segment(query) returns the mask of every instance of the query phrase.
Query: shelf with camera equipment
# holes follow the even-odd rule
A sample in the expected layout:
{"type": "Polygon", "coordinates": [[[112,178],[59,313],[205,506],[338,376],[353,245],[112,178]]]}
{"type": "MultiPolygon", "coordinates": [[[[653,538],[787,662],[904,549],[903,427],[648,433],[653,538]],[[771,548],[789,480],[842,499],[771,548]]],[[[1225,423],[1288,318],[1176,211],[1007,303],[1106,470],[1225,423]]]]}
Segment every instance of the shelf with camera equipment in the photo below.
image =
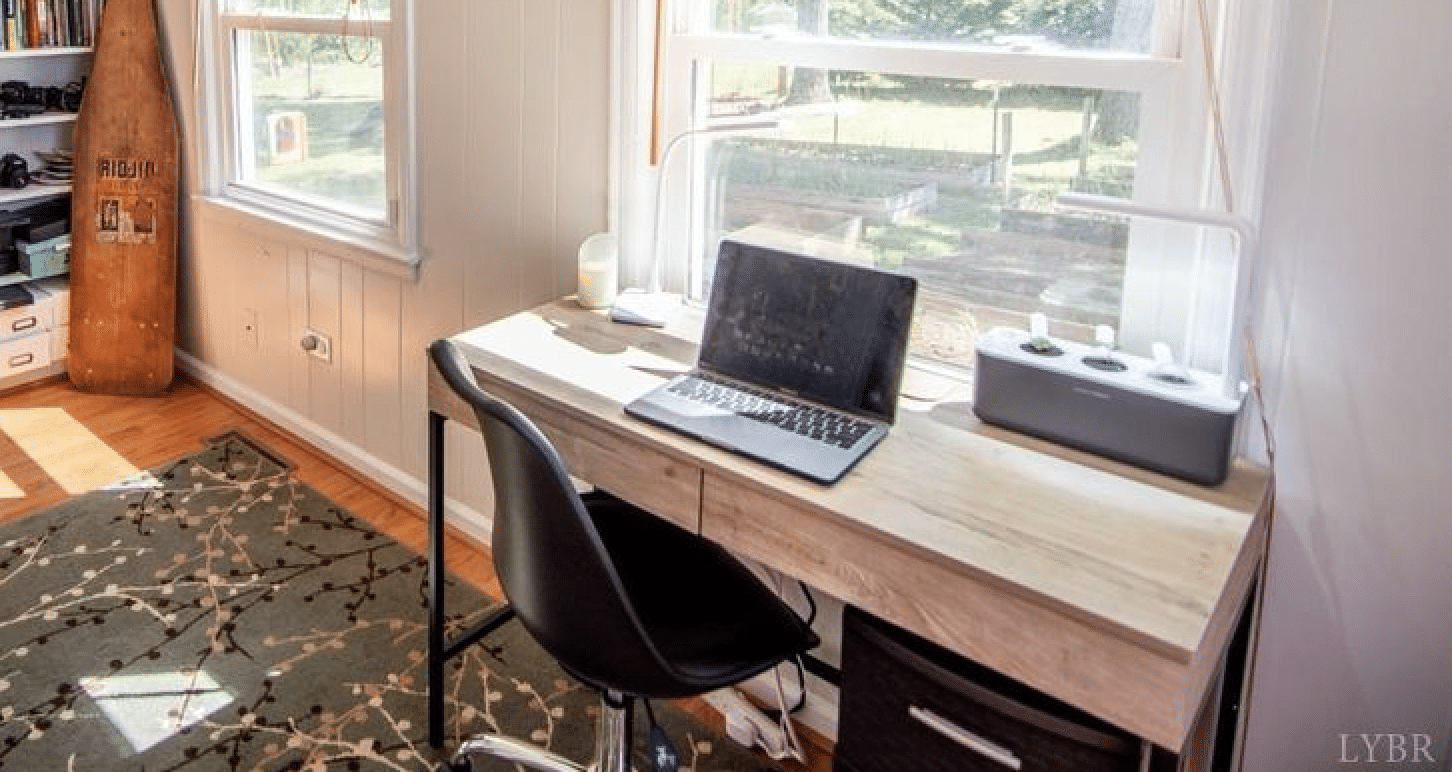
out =
{"type": "MultiPolygon", "coordinates": [[[[10,58],[0,61],[0,77],[9,77],[0,83],[0,207],[67,194],[71,191],[74,130],[84,92],[84,61],[46,60],[53,66],[36,69],[34,62],[10,58]],[[47,81],[66,85],[35,85],[47,81]],[[14,76],[25,75],[29,80],[14,76]]],[[[52,49],[28,49],[28,54],[52,49]]],[[[90,49],[62,49],[88,53],[90,49]]]]}
{"type": "MultiPolygon", "coordinates": [[[[100,5],[90,0],[80,0],[84,13],[57,16],[34,43],[26,24],[12,24],[0,29],[0,75],[0,314],[21,315],[23,325],[33,316],[36,321],[13,333],[8,324],[0,332],[0,390],[64,373],[68,365],[69,318],[70,196],[78,113],[94,51],[90,44],[100,5]]],[[[6,21],[11,21],[10,12],[20,8],[20,22],[26,21],[27,0],[0,0],[6,21]]]]}

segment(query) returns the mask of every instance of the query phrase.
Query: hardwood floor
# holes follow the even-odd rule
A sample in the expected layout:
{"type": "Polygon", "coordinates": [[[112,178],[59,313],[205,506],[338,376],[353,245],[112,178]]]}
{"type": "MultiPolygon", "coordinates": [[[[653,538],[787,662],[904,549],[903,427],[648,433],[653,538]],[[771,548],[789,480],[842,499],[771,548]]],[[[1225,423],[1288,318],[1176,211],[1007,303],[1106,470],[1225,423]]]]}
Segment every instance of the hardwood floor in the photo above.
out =
{"type": "MultiPolygon", "coordinates": [[[[63,380],[22,387],[0,394],[0,410],[49,407],[63,409],[104,443],[141,470],[190,454],[204,447],[207,439],[237,428],[297,466],[300,479],[400,541],[422,552],[427,534],[422,511],[363,480],[303,442],[188,379],[178,378],[168,395],[160,398],[103,396],[82,393],[63,380]]],[[[0,499],[0,523],[48,508],[70,496],[4,434],[0,432],[0,470],[27,494],[21,499],[0,499]]],[[[493,574],[488,549],[454,533],[447,548],[451,548],[450,569],[497,597],[501,594],[493,574]]]]}
{"type": "MultiPolygon", "coordinates": [[[[0,392],[0,411],[33,408],[60,408],[138,469],[148,469],[205,448],[206,440],[234,429],[241,431],[295,465],[299,479],[399,541],[422,553],[426,542],[425,512],[336,463],[326,454],[186,377],[179,377],[165,397],[116,397],[80,393],[63,377],[0,392]]],[[[5,433],[0,432],[0,472],[25,494],[19,498],[0,497],[0,524],[43,510],[71,497],[5,433]]],[[[495,597],[502,597],[488,548],[458,533],[450,533],[447,545],[449,570],[495,597]]],[[[779,764],[785,770],[825,772],[831,769],[830,742],[805,729],[801,738],[808,747],[808,765],[779,764]]],[[[721,717],[701,700],[684,700],[680,706],[721,729],[721,717]]]]}

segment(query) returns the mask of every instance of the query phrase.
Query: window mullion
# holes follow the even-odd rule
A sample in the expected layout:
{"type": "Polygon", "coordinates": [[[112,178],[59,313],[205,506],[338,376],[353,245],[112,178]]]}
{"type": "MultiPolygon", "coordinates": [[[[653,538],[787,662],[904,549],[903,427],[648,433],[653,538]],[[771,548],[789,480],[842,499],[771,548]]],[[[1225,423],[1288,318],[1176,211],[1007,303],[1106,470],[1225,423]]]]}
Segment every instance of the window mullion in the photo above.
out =
{"type": "Polygon", "coordinates": [[[716,35],[676,35],[670,39],[671,50],[686,59],[715,59],[745,62],[757,62],[826,69],[882,71],[916,76],[964,79],[987,79],[1047,85],[1128,91],[1139,91],[1155,84],[1180,65],[1178,59],[1098,52],[1022,52],[943,45],[899,45],[884,43],[801,38],[792,40],[766,39],[757,37],[716,35]]]}
{"type": "Polygon", "coordinates": [[[224,29],[235,30],[240,29],[267,32],[291,32],[326,35],[343,35],[345,30],[349,36],[360,36],[366,32],[376,37],[386,37],[390,34],[391,20],[369,20],[365,22],[354,20],[346,24],[341,17],[329,17],[244,14],[225,14],[219,20],[224,29]]]}
{"type": "Polygon", "coordinates": [[[229,123],[226,156],[227,179],[233,181],[241,180],[243,171],[255,168],[256,150],[252,142],[242,140],[253,121],[252,109],[253,101],[251,79],[238,71],[242,62],[249,61],[252,57],[250,36],[237,34],[236,30],[225,28],[228,49],[231,53],[227,74],[231,87],[229,91],[233,96],[227,115],[229,123]]]}
{"type": "Polygon", "coordinates": [[[1150,49],[1157,56],[1168,58],[1177,58],[1181,56],[1183,49],[1182,41],[1183,17],[1185,0],[1158,0],[1155,7],[1150,49]]]}
{"type": "MultiPolygon", "coordinates": [[[[1130,241],[1126,252],[1120,326],[1122,346],[1136,353],[1146,353],[1154,342],[1170,343],[1177,356],[1185,357],[1197,338],[1196,306],[1214,306],[1221,289],[1202,282],[1203,241],[1197,228],[1137,218],[1130,223],[1130,241]]],[[[1138,135],[1139,153],[1134,187],[1136,200],[1158,205],[1192,210],[1203,206],[1201,181],[1206,179],[1209,138],[1203,72],[1188,64],[1141,93],[1141,118],[1138,135]]],[[[1198,42],[1190,40],[1185,47],[1187,56],[1197,56],[1198,42]]],[[[1200,360],[1195,365],[1212,368],[1220,363],[1200,360]]]]}
{"type": "Polygon", "coordinates": [[[413,147],[415,103],[407,74],[412,70],[407,58],[409,50],[404,35],[409,26],[405,18],[403,25],[382,27],[379,35],[385,47],[383,88],[385,116],[385,187],[388,197],[386,216],[389,227],[395,230],[400,241],[405,244],[413,244],[414,224],[410,218],[414,208],[414,191],[406,174],[412,166],[414,155],[413,147]]]}
{"type": "MultiPolygon", "coordinates": [[[[651,199],[650,230],[648,254],[660,254],[660,267],[663,286],[673,291],[683,288],[689,280],[687,261],[669,257],[687,255],[691,225],[695,223],[694,204],[697,188],[692,171],[697,166],[696,151],[701,138],[684,139],[668,157],[662,157],[652,171],[654,177],[651,199]],[[661,192],[662,200],[654,200],[655,191],[661,192]]],[[[695,125],[699,116],[692,114],[697,99],[692,98],[697,89],[708,88],[709,68],[697,64],[681,46],[667,45],[664,89],[667,96],[662,105],[660,148],[664,150],[678,137],[695,125]]]]}

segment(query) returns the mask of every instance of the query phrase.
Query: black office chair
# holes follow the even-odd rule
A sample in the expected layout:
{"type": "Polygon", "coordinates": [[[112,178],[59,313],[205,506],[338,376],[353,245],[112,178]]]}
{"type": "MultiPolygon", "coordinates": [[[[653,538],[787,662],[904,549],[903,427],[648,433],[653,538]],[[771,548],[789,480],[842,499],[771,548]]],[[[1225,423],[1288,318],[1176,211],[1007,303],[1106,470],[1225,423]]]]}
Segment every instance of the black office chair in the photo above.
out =
{"type": "MultiPolygon", "coordinates": [[[[687,697],[734,685],[814,647],[820,642],[812,630],[744,565],[719,546],[605,493],[578,494],[557,451],[524,414],[481,390],[457,345],[442,339],[430,345],[430,356],[446,382],[476,413],[488,451],[496,502],[491,544],[495,568],[509,604],[526,630],[569,674],[601,693],[601,715],[591,772],[628,772],[633,699],[687,697]]],[[[586,768],[525,741],[496,735],[478,735],[464,742],[453,761],[461,769],[474,754],[485,754],[555,772],[573,772],[586,768]]]]}

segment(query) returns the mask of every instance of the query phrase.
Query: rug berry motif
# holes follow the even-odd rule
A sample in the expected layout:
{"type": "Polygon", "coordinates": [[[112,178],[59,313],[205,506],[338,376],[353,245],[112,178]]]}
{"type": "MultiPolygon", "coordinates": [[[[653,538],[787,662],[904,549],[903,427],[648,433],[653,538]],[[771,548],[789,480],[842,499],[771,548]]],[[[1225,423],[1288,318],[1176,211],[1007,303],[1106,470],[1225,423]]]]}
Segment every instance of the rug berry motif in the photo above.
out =
{"type": "MultiPolygon", "coordinates": [[[[113,772],[118,771],[433,770],[441,759],[426,743],[425,668],[427,583],[424,559],[298,481],[290,465],[235,432],[216,439],[202,452],[0,528],[0,769],[113,772]]],[[[595,694],[571,680],[512,622],[452,662],[447,677],[450,745],[475,732],[503,731],[584,761],[594,743],[595,694]]],[[[665,707],[657,713],[683,752],[683,770],[771,770],[770,764],[734,746],[685,714],[665,707]]],[[[496,604],[462,582],[450,582],[447,608],[469,610],[449,622],[463,630],[496,604]]],[[[475,769],[512,769],[490,762],[475,769]]]]}

